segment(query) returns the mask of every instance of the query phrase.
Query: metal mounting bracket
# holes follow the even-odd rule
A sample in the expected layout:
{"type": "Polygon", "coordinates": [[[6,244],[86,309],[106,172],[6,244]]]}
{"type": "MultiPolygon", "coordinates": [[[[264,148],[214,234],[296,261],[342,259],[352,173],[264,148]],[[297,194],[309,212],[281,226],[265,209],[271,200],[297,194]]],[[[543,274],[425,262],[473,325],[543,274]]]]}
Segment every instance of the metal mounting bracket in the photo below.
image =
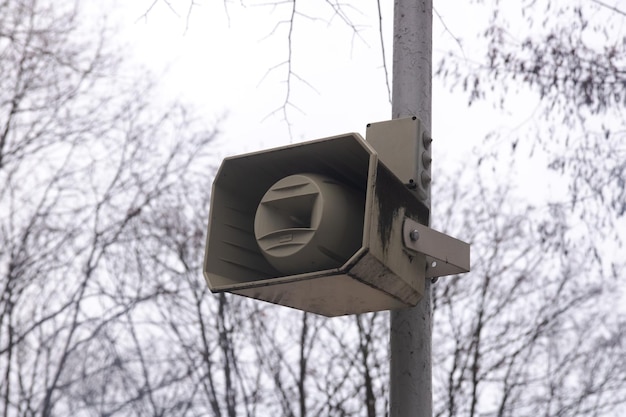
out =
{"type": "Polygon", "coordinates": [[[467,243],[430,228],[415,221],[409,218],[405,218],[403,226],[403,242],[406,249],[426,256],[426,278],[430,278],[469,272],[470,268],[470,245],[467,243]]]}

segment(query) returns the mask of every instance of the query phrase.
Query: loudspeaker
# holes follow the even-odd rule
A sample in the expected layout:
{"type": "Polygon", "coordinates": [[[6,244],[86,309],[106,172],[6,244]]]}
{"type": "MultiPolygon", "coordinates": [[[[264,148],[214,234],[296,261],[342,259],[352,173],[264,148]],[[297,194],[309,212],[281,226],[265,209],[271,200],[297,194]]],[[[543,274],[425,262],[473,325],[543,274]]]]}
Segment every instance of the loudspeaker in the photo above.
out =
{"type": "Polygon", "coordinates": [[[209,288],[213,292],[228,292],[327,316],[352,314],[414,306],[423,295],[426,264],[425,256],[406,249],[403,243],[403,223],[406,218],[428,225],[429,210],[378,158],[376,152],[357,132],[253,153],[226,158],[217,172],[213,185],[203,271],[209,288]]]}

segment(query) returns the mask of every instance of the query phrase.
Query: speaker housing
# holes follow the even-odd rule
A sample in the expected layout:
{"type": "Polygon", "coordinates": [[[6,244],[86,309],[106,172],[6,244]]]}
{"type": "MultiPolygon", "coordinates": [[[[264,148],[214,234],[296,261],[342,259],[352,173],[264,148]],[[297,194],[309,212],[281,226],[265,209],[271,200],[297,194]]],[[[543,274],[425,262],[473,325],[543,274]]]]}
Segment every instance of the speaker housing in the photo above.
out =
{"type": "MultiPolygon", "coordinates": [[[[209,289],[213,292],[229,292],[326,316],[336,316],[402,308],[415,305],[423,295],[426,264],[426,256],[407,250],[403,243],[403,223],[406,217],[428,225],[429,210],[379,159],[375,150],[356,132],[342,135],[226,158],[217,172],[213,185],[203,270],[209,289]],[[284,178],[300,174],[310,174],[332,179],[357,196],[357,203],[350,206],[362,226],[348,237],[356,243],[354,252],[344,256],[333,268],[308,269],[301,273],[284,273],[275,268],[265,257],[255,235],[255,217],[260,204],[267,192],[284,178]]],[[[331,229],[323,233],[334,233],[331,229]]]]}

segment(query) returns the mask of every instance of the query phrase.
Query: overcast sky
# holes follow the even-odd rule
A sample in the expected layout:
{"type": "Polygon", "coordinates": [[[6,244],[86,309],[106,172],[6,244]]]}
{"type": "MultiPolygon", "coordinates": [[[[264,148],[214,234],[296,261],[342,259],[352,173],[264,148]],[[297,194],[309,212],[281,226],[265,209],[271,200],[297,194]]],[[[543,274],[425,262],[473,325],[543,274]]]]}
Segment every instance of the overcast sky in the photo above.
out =
{"type": "MultiPolygon", "coordinates": [[[[321,1],[306,2],[317,7],[313,10],[302,11],[316,20],[297,15],[292,46],[292,68],[297,77],[292,77],[290,98],[287,113],[291,127],[291,136],[282,109],[287,93],[287,65],[279,65],[288,58],[287,24],[277,25],[281,20],[288,18],[289,6],[242,7],[239,3],[232,3],[226,11],[223,2],[202,2],[192,10],[188,21],[184,6],[177,10],[178,15],[161,2],[151,9],[146,18],[140,18],[151,2],[145,1],[126,6],[123,16],[117,15],[126,39],[133,44],[132,57],[161,76],[160,88],[164,95],[180,97],[200,107],[210,119],[226,113],[223,139],[227,140],[229,152],[235,153],[354,131],[364,133],[366,123],[389,119],[390,111],[378,31],[378,13],[375,2],[364,3],[357,9],[347,9],[349,17],[359,30],[357,35],[321,1]]],[[[487,131],[505,125],[509,120],[497,121],[494,126],[480,122],[475,118],[492,109],[486,102],[468,110],[466,95],[459,90],[451,94],[437,79],[434,84],[433,105],[433,134],[437,142],[436,152],[459,153],[479,142],[487,131]]],[[[455,36],[466,38],[475,33],[482,17],[479,6],[463,11],[456,4],[448,10],[437,10],[455,36]],[[477,13],[467,15],[471,9],[477,13]]],[[[475,45],[464,45],[462,50],[441,24],[441,20],[435,17],[434,46],[436,62],[443,52],[455,48],[459,54],[472,54],[475,45]]],[[[387,2],[387,8],[382,10],[388,65],[391,71],[392,2],[387,2]]]]}

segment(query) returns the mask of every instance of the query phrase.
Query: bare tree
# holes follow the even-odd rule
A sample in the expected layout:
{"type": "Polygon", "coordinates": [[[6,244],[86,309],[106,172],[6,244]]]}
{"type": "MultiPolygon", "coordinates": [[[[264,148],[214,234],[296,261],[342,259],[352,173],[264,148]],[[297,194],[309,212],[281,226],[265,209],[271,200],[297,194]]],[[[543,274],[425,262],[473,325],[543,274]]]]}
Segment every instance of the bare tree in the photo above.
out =
{"type": "Polygon", "coordinates": [[[626,95],[626,52],[620,30],[626,18],[626,13],[617,3],[600,1],[570,1],[550,0],[545,2],[523,1],[516,5],[505,5],[498,2],[478,2],[475,9],[490,13],[489,24],[480,35],[485,41],[485,56],[468,59],[457,49],[448,53],[441,59],[436,73],[453,86],[461,86],[468,94],[470,104],[478,100],[491,100],[505,108],[514,102],[515,93],[523,90],[535,92],[538,105],[528,120],[535,122],[513,134],[496,131],[488,140],[496,149],[499,156],[511,153],[520,156],[542,154],[547,155],[549,168],[569,179],[569,205],[584,217],[584,222],[591,227],[590,233],[600,228],[609,233],[614,226],[615,218],[625,215],[626,148],[624,144],[624,99],[626,95]],[[523,27],[524,31],[513,31],[510,26],[523,27]]]}
{"type": "Polygon", "coordinates": [[[614,295],[619,284],[617,279],[622,270],[607,274],[591,254],[594,242],[576,239],[577,229],[569,222],[567,212],[559,205],[537,208],[518,200],[505,184],[493,189],[479,180],[475,189],[456,183],[445,206],[464,207],[462,227],[472,244],[473,258],[472,272],[468,276],[440,280],[435,289],[435,341],[436,414],[440,416],[472,415],[520,416],[524,415],[569,416],[620,414],[626,404],[626,392],[619,387],[626,378],[623,347],[618,347],[620,319],[612,310],[619,301],[614,295]]]}
{"type": "Polygon", "coordinates": [[[194,123],[180,106],[172,106],[161,113],[149,107],[150,82],[123,82],[113,77],[121,69],[107,49],[104,29],[92,39],[83,38],[78,9],[71,3],[24,0],[0,4],[0,277],[0,408],[3,416],[93,415],[96,409],[106,416],[136,408],[138,414],[162,415],[167,409],[159,395],[182,375],[179,371],[155,375],[143,322],[148,304],[168,293],[160,281],[149,279],[143,267],[146,260],[136,256],[146,250],[148,231],[136,232],[143,218],[177,194],[172,193],[187,176],[194,177],[194,168],[206,155],[213,132],[193,132],[194,123]]]}

